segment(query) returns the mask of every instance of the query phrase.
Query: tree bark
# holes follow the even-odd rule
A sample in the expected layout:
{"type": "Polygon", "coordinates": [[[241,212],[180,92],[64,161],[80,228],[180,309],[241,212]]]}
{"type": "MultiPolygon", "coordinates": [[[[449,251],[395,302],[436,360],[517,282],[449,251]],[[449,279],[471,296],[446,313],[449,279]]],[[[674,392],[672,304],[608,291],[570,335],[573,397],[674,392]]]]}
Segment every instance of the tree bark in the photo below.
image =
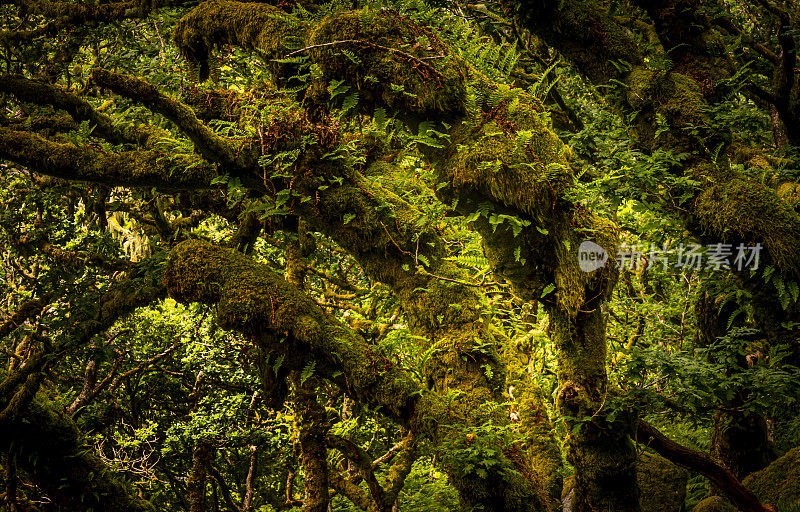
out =
{"type": "Polygon", "coordinates": [[[301,382],[299,372],[295,371],[294,376],[295,409],[299,417],[299,441],[301,449],[301,462],[304,472],[304,483],[305,495],[302,508],[303,512],[327,512],[329,501],[329,480],[327,448],[325,442],[325,437],[331,426],[324,408],[318,402],[314,388],[309,381],[301,382]]]}
{"type": "Polygon", "coordinates": [[[558,351],[558,371],[559,387],[556,404],[567,428],[567,459],[575,469],[572,502],[572,511],[614,510],[620,512],[635,512],[639,510],[639,495],[636,474],[636,451],[630,438],[631,426],[624,416],[614,420],[609,420],[604,409],[608,396],[608,381],[606,371],[605,319],[598,303],[593,310],[578,313],[575,318],[556,308],[550,308],[551,337],[558,351]]]}
{"type": "Polygon", "coordinates": [[[213,453],[213,447],[210,441],[206,439],[198,439],[192,453],[192,465],[190,475],[187,481],[187,499],[190,505],[189,512],[206,512],[206,489],[208,469],[213,453]]]}

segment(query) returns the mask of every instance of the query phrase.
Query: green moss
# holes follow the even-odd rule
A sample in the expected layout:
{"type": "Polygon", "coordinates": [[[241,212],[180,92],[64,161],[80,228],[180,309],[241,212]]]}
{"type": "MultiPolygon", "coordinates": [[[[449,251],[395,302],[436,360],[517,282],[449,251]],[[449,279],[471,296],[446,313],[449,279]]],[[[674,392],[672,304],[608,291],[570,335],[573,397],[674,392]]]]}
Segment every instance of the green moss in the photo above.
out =
{"type": "Polygon", "coordinates": [[[626,80],[627,90],[627,100],[631,108],[639,113],[635,120],[638,142],[646,147],[656,144],[668,148],[675,153],[705,152],[707,147],[717,147],[720,133],[712,127],[708,113],[708,106],[705,101],[699,84],[691,78],[679,73],[636,67],[629,74],[626,80]],[[655,131],[657,123],[656,114],[663,117],[670,129],[659,134],[657,138],[655,131]]]}
{"type": "Polygon", "coordinates": [[[407,113],[430,113],[458,115],[463,112],[465,96],[463,67],[429,29],[393,11],[364,9],[333,14],[322,21],[309,37],[308,45],[320,45],[309,52],[313,61],[317,63],[328,79],[344,80],[358,91],[364,104],[385,105],[394,110],[407,113]],[[435,55],[435,59],[421,60],[435,55]]]}
{"type": "MultiPolygon", "coordinates": [[[[683,508],[688,478],[688,473],[660,456],[647,452],[640,452],[636,464],[636,478],[640,491],[640,512],[681,512],[683,508]]],[[[571,476],[566,479],[562,494],[562,501],[566,500],[574,489],[575,477],[571,476]]]]}
{"type": "Polygon", "coordinates": [[[591,211],[578,206],[572,212],[571,218],[559,223],[554,236],[558,242],[555,249],[557,261],[555,272],[556,296],[558,306],[573,317],[588,303],[597,304],[598,299],[605,299],[613,288],[616,278],[615,260],[619,243],[619,230],[613,222],[598,215],[591,211]],[[584,272],[579,265],[579,245],[586,240],[593,241],[605,249],[610,257],[603,268],[591,272],[584,272]]]}
{"type": "Polygon", "coordinates": [[[689,77],[678,73],[669,73],[662,70],[653,70],[642,67],[638,67],[633,69],[629,75],[627,85],[629,86],[628,101],[633,108],[640,108],[651,105],[661,114],[675,120],[678,127],[689,124],[701,124],[707,121],[707,105],[704,100],[699,85],[689,77]]]}
{"type": "Polygon", "coordinates": [[[791,450],[764,469],[747,476],[742,483],[754,492],[762,503],[769,503],[788,510],[793,510],[800,506],[800,447],[791,450]]]}
{"type": "Polygon", "coordinates": [[[630,30],[619,22],[604,3],[584,0],[563,0],[557,2],[506,1],[501,4],[516,19],[520,26],[527,28],[541,37],[551,46],[559,49],[569,61],[573,63],[595,83],[605,83],[610,79],[619,77],[619,70],[612,62],[624,61],[635,65],[642,60],[641,52],[630,30]]]}
{"type": "Polygon", "coordinates": [[[527,464],[530,469],[531,479],[537,483],[537,487],[540,491],[540,500],[547,505],[547,510],[560,510],[560,503],[558,499],[563,486],[562,475],[563,466],[559,440],[548,416],[548,412],[545,406],[547,400],[542,390],[529,377],[525,383],[518,382],[514,390],[520,422],[519,429],[523,441],[521,447],[527,459],[527,464]]]}
{"type": "Polygon", "coordinates": [[[518,98],[495,109],[481,120],[467,120],[451,132],[453,147],[449,155],[440,166],[442,177],[452,184],[457,193],[463,189],[474,190],[528,214],[549,217],[559,196],[572,185],[573,177],[569,162],[570,151],[548,127],[543,107],[537,99],[523,93],[518,98]]]}
{"type": "Polygon", "coordinates": [[[711,496],[698,503],[692,510],[692,512],[737,512],[736,508],[723,498],[718,496],[711,496]]]}
{"type": "Polygon", "coordinates": [[[331,374],[338,371],[345,375],[343,384],[354,398],[383,407],[395,418],[406,422],[419,386],[413,379],[373,347],[325,312],[309,297],[267,267],[236,251],[215,246],[205,241],[189,240],[177,245],[170,254],[165,273],[166,286],[171,297],[182,303],[198,302],[217,305],[217,321],[221,327],[245,333],[262,344],[265,350],[285,354],[306,353],[317,361],[317,370],[328,368],[327,377],[337,381],[331,374]]]}
{"type": "Polygon", "coordinates": [[[641,512],[681,512],[684,504],[688,479],[688,472],[660,456],[649,452],[644,451],[639,453],[637,464],[637,480],[640,490],[640,500],[641,512]]]}
{"type": "Polygon", "coordinates": [[[588,437],[569,435],[567,439],[567,458],[575,469],[575,490],[573,510],[634,510],[640,499],[636,482],[636,457],[632,442],[624,435],[606,433],[599,436],[592,434],[588,437]]]}
{"type": "Polygon", "coordinates": [[[207,186],[216,173],[215,167],[203,161],[197,155],[182,155],[168,156],[156,151],[132,151],[117,153],[105,153],[67,143],[57,143],[28,132],[14,131],[0,127],[0,157],[4,157],[19,163],[37,168],[39,173],[74,180],[81,180],[112,184],[116,186],[151,186],[185,188],[198,188],[207,186]]]}
{"type": "Polygon", "coordinates": [[[800,206],[800,184],[796,183],[784,183],[778,186],[777,191],[778,196],[782,198],[791,207],[797,211],[800,206]]]}
{"type": "Polygon", "coordinates": [[[800,258],[797,253],[800,246],[800,215],[772,189],[750,180],[734,178],[708,186],[697,198],[694,212],[703,227],[717,236],[733,242],[755,243],[760,242],[766,247],[772,260],[781,270],[800,276],[800,258]]]}
{"type": "Polygon", "coordinates": [[[173,39],[181,54],[193,65],[201,80],[207,78],[211,72],[209,65],[210,52],[215,48],[228,44],[258,51],[267,60],[283,58],[305,34],[307,27],[294,17],[274,6],[263,3],[246,3],[222,0],[211,0],[202,3],[188,14],[179,20],[174,29],[173,39]]]}
{"type": "Polygon", "coordinates": [[[204,88],[193,86],[189,86],[184,89],[182,93],[182,100],[194,110],[197,118],[206,121],[213,119],[220,119],[226,121],[237,121],[242,115],[242,105],[246,104],[251,98],[232,90],[204,88]]]}

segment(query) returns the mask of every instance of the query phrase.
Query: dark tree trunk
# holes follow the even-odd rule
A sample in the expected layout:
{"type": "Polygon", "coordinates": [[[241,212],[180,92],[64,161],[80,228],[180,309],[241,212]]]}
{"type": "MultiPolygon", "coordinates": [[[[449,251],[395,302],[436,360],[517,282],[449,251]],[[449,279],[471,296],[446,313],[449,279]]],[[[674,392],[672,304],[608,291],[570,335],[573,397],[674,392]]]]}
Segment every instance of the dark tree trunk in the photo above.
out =
{"type": "Polygon", "coordinates": [[[208,468],[213,451],[212,447],[209,441],[201,439],[197,441],[192,456],[192,467],[190,476],[187,481],[188,500],[190,505],[189,512],[206,512],[206,488],[208,468]]]}

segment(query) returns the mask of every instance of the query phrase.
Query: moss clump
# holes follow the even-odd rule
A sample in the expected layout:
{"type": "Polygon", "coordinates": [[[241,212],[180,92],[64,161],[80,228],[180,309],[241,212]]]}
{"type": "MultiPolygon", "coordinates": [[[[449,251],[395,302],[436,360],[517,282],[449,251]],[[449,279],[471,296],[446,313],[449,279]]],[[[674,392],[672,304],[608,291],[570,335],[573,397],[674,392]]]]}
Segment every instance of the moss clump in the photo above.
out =
{"type": "Polygon", "coordinates": [[[8,158],[22,164],[34,167],[43,174],[75,180],[93,181],[121,186],[131,185],[136,186],[149,185],[163,187],[190,188],[207,186],[216,173],[215,167],[203,161],[198,162],[199,157],[192,155],[181,155],[169,156],[157,151],[129,151],[116,154],[99,152],[83,147],[77,147],[70,143],[57,143],[28,132],[14,131],[0,127],[0,157],[8,158]]]}
{"type": "Polygon", "coordinates": [[[215,48],[227,44],[258,51],[267,60],[281,58],[291,51],[292,43],[302,39],[307,29],[306,25],[291,15],[274,6],[263,3],[248,3],[220,0],[211,0],[202,3],[177,22],[173,35],[173,40],[180,52],[193,66],[192,73],[197,73],[199,80],[205,80],[210,74],[209,64],[210,52],[215,48]]]}
{"type": "Polygon", "coordinates": [[[690,77],[677,73],[638,67],[631,71],[626,82],[628,86],[627,100],[632,109],[640,112],[635,121],[637,134],[640,144],[647,146],[654,144],[671,149],[675,153],[705,152],[705,147],[717,147],[721,141],[720,137],[725,135],[712,128],[708,112],[708,106],[704,99],[700,85],[690,77]],[[660,134],[656,140],[655,128],[657,123],[656,114],[662,116],[671,130],[660,134]]]}
{"type": "Polygon", "coordinates": [[[559,224],[554,237],[558,242],[555,249],[557,261],[555,272],[555,280],[558,306],[573,317],[582,309],[596,307],[584,305],[590,302],[605,298],[611,291],[617,275],[615,259],[619,242],[619,230],[613,222],[581,207],[576,207],[568,221],[559,224]],[[593,241],[605,249],[608,255],[608,259],[603,267],[592,272],[585,272],[580,268],[579,251],[580,244],[586,240],[593,241]]]}
{"type": "Polygon", "coordinates": [[[778,186],[777,191],[778,196],[782,198],[791,207],[797,211],[800,206],[800,184],[796,183],[784,183],[778,186]]]}
{"type": "Polygon", "coordinates": [[[704,100],[699,84],[690,78],[681,74],[638,67],[631,71],[628,81],[629,88],[628,95],[628,100],[632,107],[639,108],[650,106],[673,122],[673,126],[678,127],[689,125],[702,125],[707,123],[707,105],[704,100]]]}
{"type": "Polygon", "coordinates": [[[249,98],[236,92],[231,90],[211,89],[206,89],[194,86],[189,86],[182,93],[182,100],[193,109],[198,119],[205,121],[213,119],[218,119],[226,121],[237,121],[242,115],[242,106],[249,98]]]}
{"type": "Polygon", "coordinates": [[[797,253],[800,246],[800,215],[772,189],[750,180],[735,178],[709,186],[697,198],[694,212],[703,227],[716,235],[737,242],[754,243],[759,242],[765,245],[773,262],[783,271],[800,276],[800,258],[797,253]]]}
{"type": "Polygon", "coordinates": [[[476,127],[472,120],[466,121],[451,131],[452,149],[440,167],[443,176],[457,190],[470,189],[499,201],[524,213],[545,218],[549,217],[559,196],[572,185],[573,175],[569,165],[570,151],[548,127],[543,107],[537,99],[524,93],[518,97],[485,114],[476,127]]]}
{"type": "Polygon", "coordinates": [[[745,478],[742,483],[754,492],[762,503],[769,503],[788,510],[793,510],[800,506],[800,447],[791,450],[762,470],[754,473],[745,478]]]}
{"type": "Polygon", "coordinates": [[[640,490],[640,506],[642,512],[678,512],[682,510],[686,494],[686,487],[688,480],[688,475],[687,471],[677,466],[660,456],[645,451],[640,453],[637,462],[637,480],[640,490]]]}
{"type": "Polygon", "coordinates": [[[313,61],[319,65],[326,78],[344,80],[358,91],[364,104],[385,105],[394,110],[420,114],[431,113],[457,115],[463,112],[465,97],[463,65],[447,52],[447,47],[427,28],[393,11],[364,9],[333,14],[323,20],[310,36],[306,44],[317,47],[309,52],[313,61]]]}
{"type": "Polygon", "coordinates": [[[737,512],[736,508],[723,498],[718,496],[711,496],[698,503],[692,510],[692,512],[737,512]]]}

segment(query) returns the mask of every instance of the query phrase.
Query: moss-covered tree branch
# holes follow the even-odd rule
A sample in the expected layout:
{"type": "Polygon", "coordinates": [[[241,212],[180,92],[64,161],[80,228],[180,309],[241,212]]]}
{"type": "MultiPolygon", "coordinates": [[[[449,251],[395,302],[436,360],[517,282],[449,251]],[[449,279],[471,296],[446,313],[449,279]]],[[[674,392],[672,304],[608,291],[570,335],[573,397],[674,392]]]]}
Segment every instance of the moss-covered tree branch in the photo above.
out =
{"type": "Polygon", "coordinates": [[[94,69],[92,77],[97,84],[110,89],[116,93],[141,103],[154,112],[162,114],[175,124],[195,145],[197,149],[208,161],[221,164],[231,173],[241,174],[252,169],[256,162],[247,147],[238,147],[230,141],[216,134],[198,119],[191,107],[166,96],[150,83],[132,76],[115,73],[102,69],[94,69]]]}
{"type": "Polygon", "coordinates": [[[217,320],[221,327],[239,331],[253,337],[256,342],[267,342],[261,333],[268,332],[279,335],[286,347],[276,346],[267,347],[277,352],[284,350],[310,351],[320,373],[340,385],[356,400],[382,406],[385,412],[399,421],[407,423],[419,385],[401,369],[381,356],[377,351],[343,324],[327,313],[309,297],[268,268],[233,250],[221,248],[199,240],[190,240],[180,244],[173,249],[168,262],[165,278],[169,295],[182,303],[198,302],[218,304],[217,320]]]}
{"type": "Polygon", "coordinates": [[[109,153],[67,143],[54,142],[34,134],[0,127],[0,157],[25,166],[38,173],[73,181],[89,181],[117,186],[156,187],[172,189],[184,189],[207,188],[217,173],[214,166],[191,155],[170,156],[157,151],[149,150],[109,153]]]}
{"type": "Polygon", "coordinates": [[[33,103],[39,105],[49,105],[57,109],[64,110],[77,121],[88,121],[94,128],[92,133],[114,144],[131,143],[146,147],[153,144],[153,137],[159,135],[159,130],[153,127],[133,126],[122,126],[116,125],[111,117],[98,111],[87,101],[68,90],[57,85],[53,85],[19,76],[3,75],[0,79],[0,91],[10,93],[23,102],[33,103]]]}

